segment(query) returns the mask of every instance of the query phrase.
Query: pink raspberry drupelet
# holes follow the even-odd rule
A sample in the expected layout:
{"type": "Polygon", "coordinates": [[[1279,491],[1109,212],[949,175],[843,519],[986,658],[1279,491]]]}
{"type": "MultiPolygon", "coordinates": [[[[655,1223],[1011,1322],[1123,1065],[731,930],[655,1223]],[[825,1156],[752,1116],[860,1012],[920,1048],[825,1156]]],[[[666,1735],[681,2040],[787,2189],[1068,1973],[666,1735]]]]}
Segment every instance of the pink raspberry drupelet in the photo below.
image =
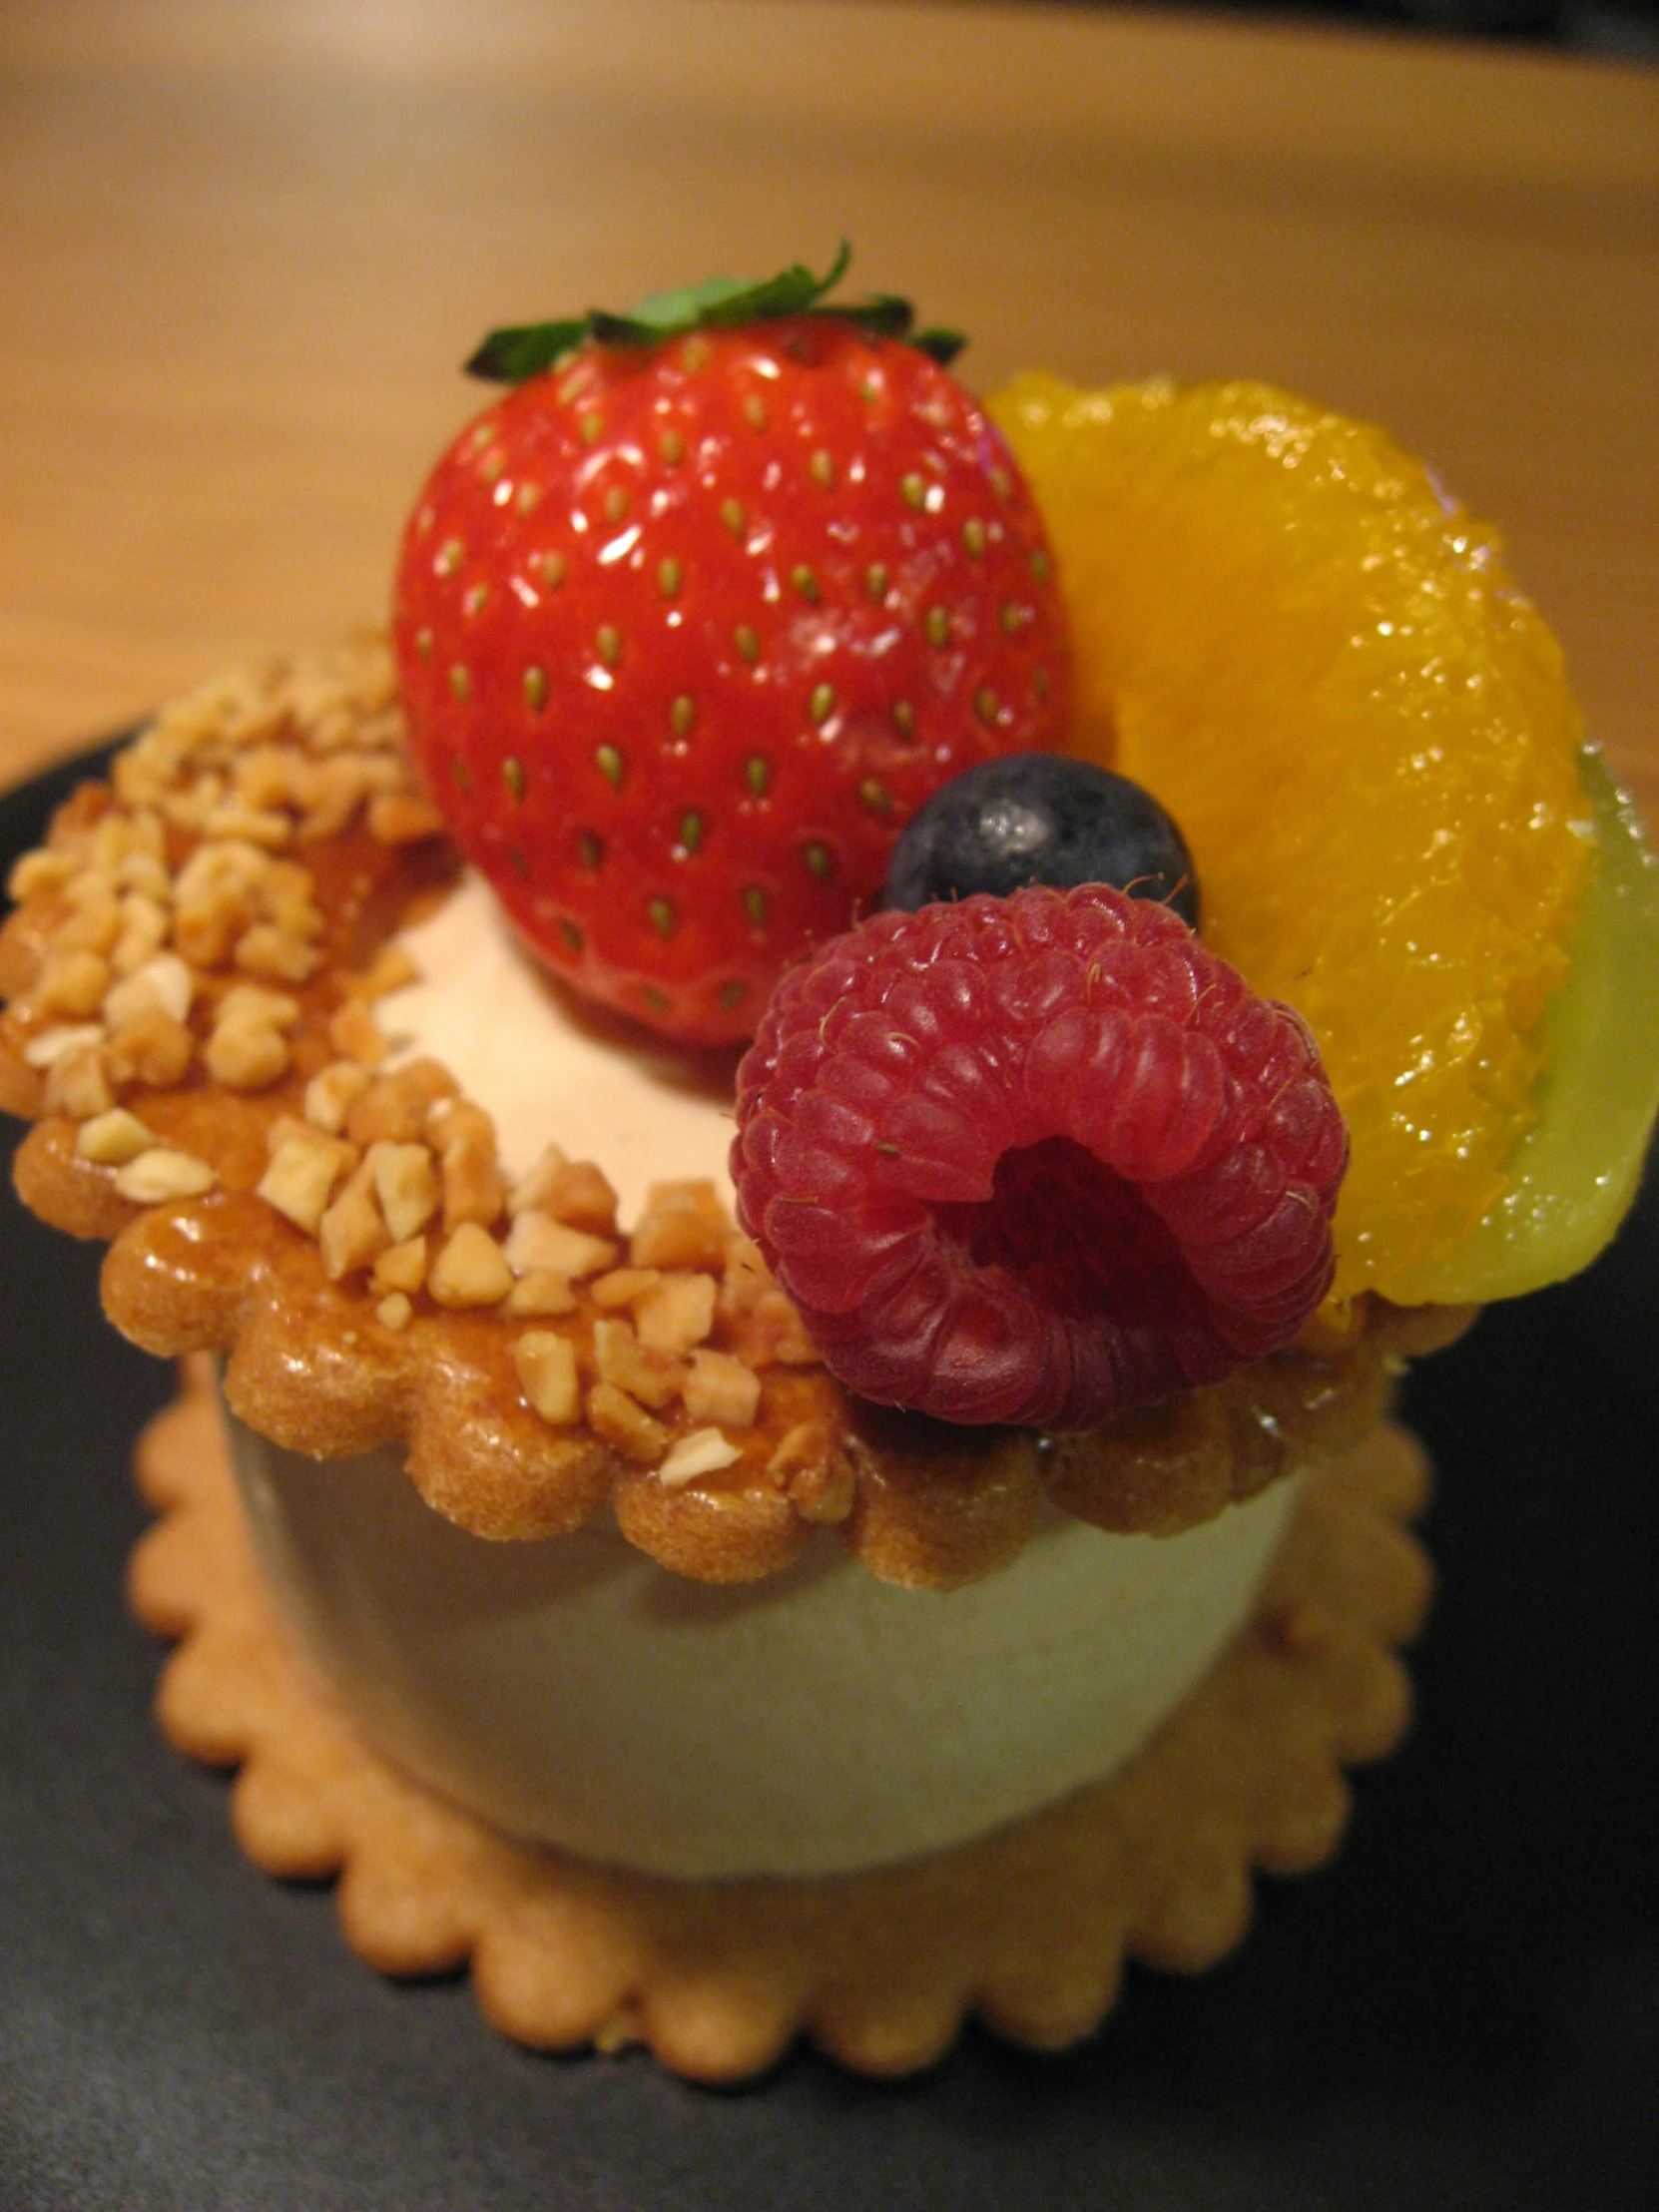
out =
{"type": "Polygon", "coordinates": [[[1331,1222],[1348,1152],[1346,1130],[1306,1024],[1288,1008],[1261,998],[1167,909],[1100,884],[1063,892],[1040,887],[876,916],[786,976],[740,1069],[733,1169],[743,1221],[801,1310],[828,1366],[858,1394],[962,1423],[1012,1422],[1053,1430],[1094,1427],[1118,1412],[1210,1382],[1293,1341],[1333,1278],[1331,1222]]]}

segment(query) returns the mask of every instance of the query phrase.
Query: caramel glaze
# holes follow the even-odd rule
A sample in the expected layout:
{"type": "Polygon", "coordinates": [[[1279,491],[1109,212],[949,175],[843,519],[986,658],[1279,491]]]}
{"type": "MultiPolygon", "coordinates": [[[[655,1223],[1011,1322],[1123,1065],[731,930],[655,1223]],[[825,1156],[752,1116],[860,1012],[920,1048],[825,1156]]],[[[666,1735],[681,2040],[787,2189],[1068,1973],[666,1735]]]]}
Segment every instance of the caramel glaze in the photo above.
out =
{"type": "MultiPolygon", "coordinates": [[[[162,1141],[210,1162],[219,1185],[206,1197],[142,1207],[118,1195],[111,1171],[77,1156],[75,1121],[44,1111],[45,1079],[23,1056],[43,1021],[25,1006],[0,1015],[0,1108],[38,1122],[17,1153],[16,1188],[39,1218],[78,1237],[109,1240],[101,1287],[110,1321],[135,1344],[163,1358],[204,1351],[224,1356],[226,1397],[242,1419],[282,1446],[330,1459],[406,1443],[409,1475],[433,1508],[482,1538],[521,1539],[562,1534],[610,1504],[623,1535],[667,1568],[698,1579],[736,1583],[772,1574],[802,1555],[818,1525],[832,1525],[869,1572],[907,1586],[948,1589],[991,1573],[1016,1556],[1050,1505],[1109,1530],[1176,1533],[1259,1491],[1292,1467],[1342,1450],[1382,1415],[1403,1357],[1455,1336],[1473,1315],[1360,1303],[1348,1338],[1306,1344],[1248,1368],[1223,1384],[1120,1417],[1094,1433],[1051,1440],[1022,1429],[965,1429],[854,1400],[820,1367],[772,1365],[763,1370],[761,1408],[736,1464],[674,1489],[584,1425],[552,1428],[524,1402],[510,1348],[526,1325],[493,1312],[442,1311],[423,1294],[400,1332],[383,1326],[366,1280],[329,1281],[318,1246],[256,1196],[275,1118],[301,1113],[305,1081],[336,1055],[327,1027],[381,946],[454,878],[458,860],[441,837],[387,846],[359,827],[293,847],[314,877],[327,954],[311,982],[286,988],[301,1002],[288,1073],[264,1091],[233,1093],[211,1083],[198,1056],[177,1088],[125,1087],[122,1099],[162,1141]]],[[[64,907],[51,892],[27,899],[0,932],[0,988],[13,999],[31,987],[64,907]]],[[[58,816],[54,845],[83,832],[119,802],[97,784],[81,788],[58,816]]],[[[205,1038],[219,997],[242,978],[230,971],[202,976],[190,1025],[205,1038]]],[[[586,1294],[561,1326],[590,1374],[594,1305],[586,1294]]],[[[182,866],[195,840],[175,832],[170,859],[182,866]]],[[[676,1436],[693,1427],[680,1407],[663,1418],[676,1436]]]]}

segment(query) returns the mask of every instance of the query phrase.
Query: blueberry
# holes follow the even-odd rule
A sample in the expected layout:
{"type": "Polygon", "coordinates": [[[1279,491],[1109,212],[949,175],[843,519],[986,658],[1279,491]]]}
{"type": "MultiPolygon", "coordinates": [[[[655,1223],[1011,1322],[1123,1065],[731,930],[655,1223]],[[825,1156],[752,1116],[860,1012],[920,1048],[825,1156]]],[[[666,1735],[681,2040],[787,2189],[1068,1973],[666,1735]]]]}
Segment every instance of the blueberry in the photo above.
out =
{"type": "Polygon", "coordinates": [[[1148,792],[1128,780],[1074,758],[1036,753],[1002,757],[972,768],[943,785],[906,825],[892,852],[883,899],[886,908],[909,910],[982,892],[1005,896],[1032,883],[1065,888],[1098,881],[1168,905],[1196,930],[1199,920],[1199,892],[1190,854],[1178,828],[1148,792]]]}

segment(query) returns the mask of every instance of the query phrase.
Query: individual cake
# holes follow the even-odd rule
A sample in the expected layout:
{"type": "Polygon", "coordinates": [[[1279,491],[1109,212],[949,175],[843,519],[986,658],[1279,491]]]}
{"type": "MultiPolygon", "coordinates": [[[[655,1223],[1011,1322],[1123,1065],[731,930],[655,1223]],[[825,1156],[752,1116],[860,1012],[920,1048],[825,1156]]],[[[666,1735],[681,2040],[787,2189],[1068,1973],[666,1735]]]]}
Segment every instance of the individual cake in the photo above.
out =
{"type": "MultiPolygon", "coordinates": [[[[1292,1715],[1239,1656],[1263,1764],[1234,1869],[1324,1857],[1341,1822],[1337,1762],[1381,1749],[1404,1718],[1388,1644],[1411,1625],[1392,1536],[1377,1534],[1381,1611],[1331,1562],[1330,1485],[1373,1496],[1381,1426],[1401,1361],[1455,1337],[1475,1307],[1583,1266],[1629,1202],[1659,1089],[1659,928],[1651,868],[1630,818],[1579,737],[1553,645],[1481,532],[1381,436],[1258,386],[1081,394],[1032,377],[984,413],[897,302],[827,303],[840,267],[494,336],[479,362],[516,388],[455,443],[414,510],[401,563],[395,641],[236,674],[165,710],[17,867],[0,958],[0,1103],[37,1121],[16,1169],[24,1199],[58,1227],[111,1240],[103,1296],[115,1325],[153,1352],[218,1354],[249,1525],[287,1632],[365,1744],[516,1847],[542,1886],[613,1868],[612,1902],[720,1882],[728,1955],[745,1955],[768,1882],[840,1901],[911,1866],[958,1868],[1188,1757],[1173,1721],[1239,1634],[1350,1679],[1357,1705],[1292,1715]],[[1279,1590],[1291,1559],[1309,1588],[1351,1592],[1330,1618],[1279,1590]],[[1327,1809],[1287,1844],[1312,1759],[1327,1809]]],[[[1029,2041],[1082,2032],[1110,1999],[1114,1955],[1008,2000],[1020,1964],[936,1952],[928,2033],[836,2043],[856,2063],[918,2063],[971,2002],[1029,2041]]],[[[495,2010],[537,2040],[651,2031],[649,1989],[598,2008],[495,2010]]],[[[1140,1881],[1174,1833],[1142,1835],[1138,1874],[1058,1852],[1044,1877],[1065,1898],[1140,1881]]],[[[701,2060],[652,2035],[687,2071],[743,2071],[765,2037],[701,2060]]],[[[811,1972],[771,2027],[821,2026],[811,1972]]],[[[176,1593],[146,1610],[178,1627],[212,1610],[176,1593]]],[[[896,1935],[895,1991],[923,1972],[896,1935]]]]}

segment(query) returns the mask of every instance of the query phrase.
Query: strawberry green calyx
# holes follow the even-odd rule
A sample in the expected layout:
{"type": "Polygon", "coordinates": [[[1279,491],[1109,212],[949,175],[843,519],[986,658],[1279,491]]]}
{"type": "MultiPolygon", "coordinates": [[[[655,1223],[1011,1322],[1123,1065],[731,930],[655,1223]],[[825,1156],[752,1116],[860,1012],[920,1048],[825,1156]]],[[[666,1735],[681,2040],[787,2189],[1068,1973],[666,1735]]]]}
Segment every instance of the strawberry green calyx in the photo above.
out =
{"type": "Polygon", "coordinates": [[[905,298],[880,292],[860,301],[825,302],[850,264],[850,245],[843,240],[829,271],[820,278],[801,263],[761,281],[716,276],[696,285],[650,295],[622,315],[592,308],[585,316],[493,329],[465,364],[466,373],[487,381],[518,384],[544,372],[584,343],[645,346],[701,329],[724,328],[809,314],[836,316],[873,334],[902,340],[945,367],[967,342],[961,333],[935,326],[915,331],[913,309],[905,298]]]}

